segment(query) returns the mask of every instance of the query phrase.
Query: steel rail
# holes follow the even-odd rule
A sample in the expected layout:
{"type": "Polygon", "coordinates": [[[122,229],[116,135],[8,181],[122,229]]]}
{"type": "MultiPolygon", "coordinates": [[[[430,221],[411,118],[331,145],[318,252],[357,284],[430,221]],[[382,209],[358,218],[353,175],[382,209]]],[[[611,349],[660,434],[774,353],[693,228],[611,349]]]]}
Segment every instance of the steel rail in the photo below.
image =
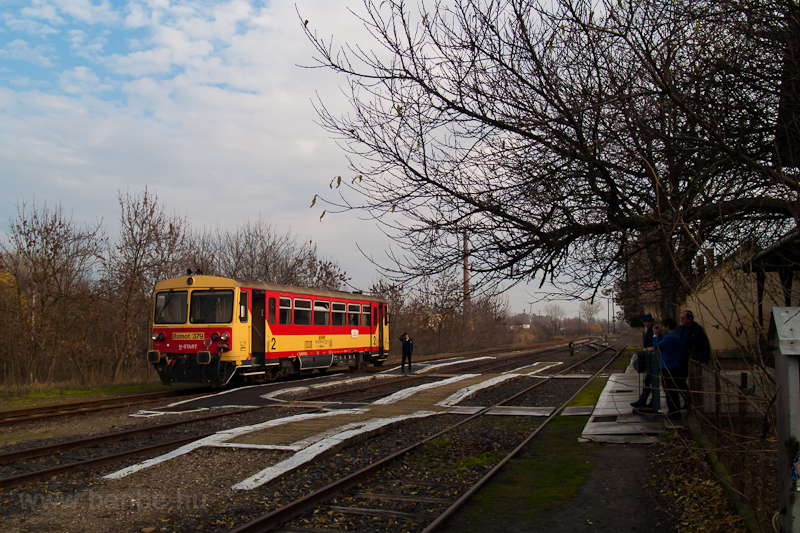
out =
{"type": "MultiPolygon", "coordinates": [[[[561,369],[552,376],[546,377],[541,381],[521,391],[515,395],[497,404],[498,406],[511,401],[525,394],[549,381],[554,378],[553,376],[569,372],[575,368],[583,365],[583,363],[597,356],[605,350],[599,350],[595,353],[591,354],[587,357],[576,362],[571,366],[561,369]]],[[[386,394],[360,398],[352,401],[354,403],[363,403],[383,397],[386,394]]],[[[500,369],[511,365],[509,363],[504,363],[499,365],[500,369]]]]}
{"type": "Polygon", "coordinates": [[[85,446],[89,446],[108,442],[112,442],[140,435],[144,435],[186,424],[194,423],[226,416],[231,416],[269,407],[267,406],[261,406],[230,412],[220,413],[184,420],[127,430],[81,439],[77,439],[56,444],[46,445],[33,448],[8,452],[0,454],[0,466],[16,461],[30,459],[51,454],[55,452],[85,446]]]}
{"type": "MultiPolygon", "coordinates": [[[[317,401],[332,397],[355,393],[362,391],[421,380],[432,376],[422,374],[414,374],[414,375],[389,381],[384,381],[355,388],[329,392],[312,396],[304,396],[297,401],[317,401]]],[[[517,363],[507,360],[537,356],[545,356],[549,354],[558,352],[564,348],[545,348],[544,351],[537,353],[525,353],[521,354],[515,353],[511,355],[499,366],[512,366],[517,363]]],[[[459,372],[496,364],[496,362],[481,362],[472,365],[455,369],[459,372]]],[[[352,402],[365,402],[385,396],[385,394],[381,394],[352,400],[352,402]]],[[[503,353],[503,351],[495,351],[491,353],[503,353]]],[[[453,372],[453,370],[449,370],[443,373],[453,372]]],[[[512,350],[518,352],[518,347],[512,350]]]]}
{"type": "MultiPolygon", "coordinates": [[[[542,423],[511,452],[507,455],[454,503],[425,528],[422,533],[431,533],[435,531],[459,510],[462,506],[499,473],[501,469],[513,459],[553,420],[564,410],[575,397],[579,394],[610,365],[614,362],[616,358],[627,346],[627,341],[603,367],[592,375],[592,379],[589,380],[565,402],[559,409],[555,409],[542,423]]],[[[600,350],[597,355],[606,350],[600,350]]],[[[614,349],[610,347],[606,349],[614,349]]]]}
{"type": "Polygon", "coordinates": [[[7,425],[15,423],[54,417],[129,406],[175,397],[182,397],[197,394],[204,394],[209,391],[200,392],[196,389],[184,389],[180,390],[165,391],[91,400],[26,408],[11,410],[0,411],[0,425],[7,425]]]}
{"type": "MultiPolygon", "coordinates": [[[[231,533],[263,533],[272,531],[304,513],[316,507],[321,503],[346,490],[372,475],[396,460],[444,434],[466,423],[487,413],[497,405],[493,405],[482,409],[478,412],[449,427],[382,459],[358,471],[348,475],[297,500],[270,512],[228,532],[231,533]]],[[[541,427],[547,424],[559,413],[615,359],[621,349],[605,365],[559,408],[555,409],[532,435],[524,440],[525,445],[539,432],[541,427]]],[[[551,377],[497,404],[501,405],[554,378],[551,377]]],[[[586,358],[567,369],[562,370],[559,374],[584,363],[586,358]]],[[[612,347],[607,347],[589,357],[594,358],[612,347]]],[[[463,505],[461,497],[454,505],[459,504],[448,516],[463,505]]],[[[524,445],[520,445],[511,452],[515,456],[524,445]]],[[[482,487],[489,479],[478,480],[482,487]]],[[[501,464],[505,464],[511,459],[504,459],[501,464]]],[[[499,470],[495,467],[492,472],[499,470]]],[[[475,493],[469,490],[470,495],[475,493]]]]}
{"type": "Polygon", "coordinates": [[[116,462],[123,459],[158,451],[167,448],[177,447],[190,442],[212,435],[214,433],[206,433],[163,443],[100,457],[88,459],[80,462],[61,465],[43,470],[6,478],[0,479],[0,488],[13,488],[34,481],[46,478],[71,470],[77,470],[86,468],[87,466],[96,467],[102,466],[116,462]]]}

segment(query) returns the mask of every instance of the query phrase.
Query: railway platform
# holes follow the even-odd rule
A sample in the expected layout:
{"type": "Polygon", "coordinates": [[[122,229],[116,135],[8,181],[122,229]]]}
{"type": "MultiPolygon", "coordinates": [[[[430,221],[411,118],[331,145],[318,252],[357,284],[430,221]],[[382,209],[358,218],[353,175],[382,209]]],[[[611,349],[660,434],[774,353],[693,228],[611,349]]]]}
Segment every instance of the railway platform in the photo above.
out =
{"type": "MultiPolygon", "coordinates": [[[[635,413],[630,405],[638,399],[641,389],[640,376],[631,363],[624,373],[611,374],[582,434],[581,439],[588,441],[623,444],[628,443],[638,443],[645,444],[657,442],[659,434],[669,427],[681,427],[685,425],[685,420],[668,420],[664,415],[647,415],[635,413]]],[[[661,394],[661,405],[666,407],[666,398],[662,389],[661,394]]]]}

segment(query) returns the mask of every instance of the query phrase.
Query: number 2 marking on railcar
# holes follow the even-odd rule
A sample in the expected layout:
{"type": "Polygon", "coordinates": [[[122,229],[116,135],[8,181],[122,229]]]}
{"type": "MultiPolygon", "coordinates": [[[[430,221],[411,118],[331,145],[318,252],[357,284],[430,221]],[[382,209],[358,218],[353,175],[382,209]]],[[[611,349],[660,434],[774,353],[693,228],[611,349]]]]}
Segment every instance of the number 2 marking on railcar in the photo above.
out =
{"type": "Polygon", "coordinates": [[[276,339],[274,336],[271,341],[271,349],[273,352],[276,348],[276,339]]]}

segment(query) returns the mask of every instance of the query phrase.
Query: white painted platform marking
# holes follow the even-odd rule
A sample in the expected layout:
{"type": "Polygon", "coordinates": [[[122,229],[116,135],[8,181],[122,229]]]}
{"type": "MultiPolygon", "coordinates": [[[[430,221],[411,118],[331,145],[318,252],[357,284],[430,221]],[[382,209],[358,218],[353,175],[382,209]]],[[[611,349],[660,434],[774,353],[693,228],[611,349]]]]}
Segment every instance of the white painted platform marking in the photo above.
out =
{"type": "Polygon", "coordinates": [[[298,452],[288,459],[269,467],[231,487],[235,490],[252,490],[300,466],[309,462],[322,453],[329,450],[366,431],[371,431],[396,422],[413,418],[421,418],[439,414],[438,412],[431,412],[421,411],[410,415],[406,414],[391,418],[377,418],[366,422],[359,428],[338,433],[323,440],[298,452]]]}
{"type": "Polygon", "coordinates": [[[505,374],[484,381],[480,383],[463,388],[442,401],[437,403],[438,406],[449,407],[456,405],[462,401],[473,396],[480,390],[492,387],[507,380],[519,377],[519,374],[505,374]]]}

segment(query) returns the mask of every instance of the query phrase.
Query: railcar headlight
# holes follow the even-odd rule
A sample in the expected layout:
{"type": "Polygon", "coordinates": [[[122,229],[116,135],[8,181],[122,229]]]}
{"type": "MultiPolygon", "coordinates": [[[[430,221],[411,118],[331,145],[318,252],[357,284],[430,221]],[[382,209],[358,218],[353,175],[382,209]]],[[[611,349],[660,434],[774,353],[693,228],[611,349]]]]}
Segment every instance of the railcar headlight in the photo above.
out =
{"type": "Polygon", "coordinates": [[[220,338],[219,334],[215,332],[211,334],[211,340],[214,342],[218,342],[220,338]]]}
{"type": "Polygon", "coordinates": [[[229,337],[228,333],[227,332],[223,332],[220,336],[220,339],[223,341],[228,341],[229,337]]]}
{"type": "Polygon", "coordinates": [[[151,337],[153,341],[162,341],[162,343],[165,339],[165,335],[163,332],[159,333],[154,332],[151,337]]]}

